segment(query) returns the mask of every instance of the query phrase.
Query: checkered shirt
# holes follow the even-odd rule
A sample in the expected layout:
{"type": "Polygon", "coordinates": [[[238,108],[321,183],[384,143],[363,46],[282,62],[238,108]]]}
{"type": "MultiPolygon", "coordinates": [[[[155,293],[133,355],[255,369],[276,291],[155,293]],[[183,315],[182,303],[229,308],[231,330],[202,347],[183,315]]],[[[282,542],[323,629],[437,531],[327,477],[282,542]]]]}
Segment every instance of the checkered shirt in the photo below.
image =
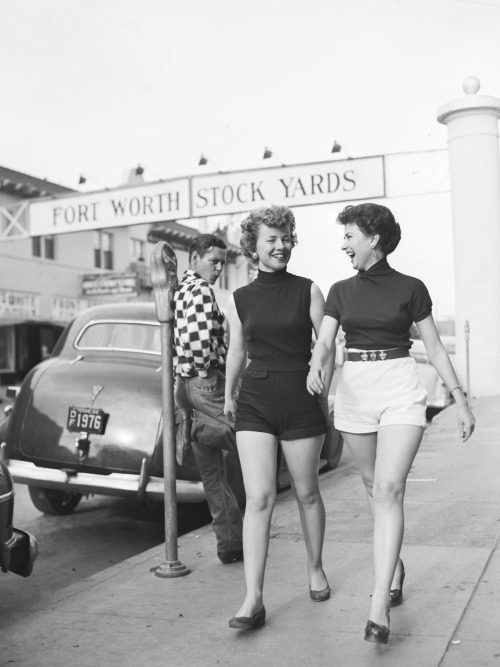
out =
{"type": "Polygon", "coordinates": [[[206,376],[210,366],[224,366],[227,352],[226,344],[225,319],[218,306],[211,286],[196,273],[189,269],[183,275],[174,294],[174,368],[177,374],[187,377],[193,377],[197,375],[206,376]]]}

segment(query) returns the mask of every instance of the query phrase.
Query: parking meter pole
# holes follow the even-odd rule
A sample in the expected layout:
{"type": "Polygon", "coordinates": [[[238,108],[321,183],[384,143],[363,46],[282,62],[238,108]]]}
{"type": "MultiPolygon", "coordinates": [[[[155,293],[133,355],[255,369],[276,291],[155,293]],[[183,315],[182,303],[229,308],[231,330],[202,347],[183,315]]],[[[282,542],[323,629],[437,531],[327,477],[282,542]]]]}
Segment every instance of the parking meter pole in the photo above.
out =
{"type": "Polygon", "coordinates": [[[468,320],[465,320],[464,329],[465,346],[466,376],[466,382],[467,402],[470,408],[471,404],[470,381],[470,370],[469,349],[470,329],[468,320]]]}
{"type": "Polygon", "coordinates": [[[162,391],[163,425],[164,508],[165,520],[165,559],[155,571],[155,575],[162,578],[172,578],[184,576],[191,571],[178,560],[177,539],[176,467],[175,446],[175,422],[173,388],[173,357],[172,350],[173,292],[177,284],[177,261],[174,251],[167,242],[159,242],[155,247],[151,256],[151,278],[154,294],[157,317],[161,327],[162,391]]]}

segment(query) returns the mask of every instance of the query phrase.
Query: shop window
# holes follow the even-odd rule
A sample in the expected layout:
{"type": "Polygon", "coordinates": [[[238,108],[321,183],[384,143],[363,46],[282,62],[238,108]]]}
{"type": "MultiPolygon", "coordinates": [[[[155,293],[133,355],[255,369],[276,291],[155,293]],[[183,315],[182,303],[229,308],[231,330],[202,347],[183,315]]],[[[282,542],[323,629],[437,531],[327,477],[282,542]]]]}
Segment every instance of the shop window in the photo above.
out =
{"type": "Polygon", "coordinates": [[[37,236],[32,238],[32,256],[34,257],[50,259],[52,260],[55,259],[55,240],[53,236],[37,236]]]}
{"type": "Polygon", "coordinates": [[[55,259],[55,240],[53,236],[46,236],[45,238],[44,236],[45,258],[48,259],[55,259]]]}
{"type": "Polygon", "coordinates": [[[94,260],[94,264],[96,268],[101,268],[101,247],[100,232],[94,232],[93,235],[94,260]]]}
{"type": "Polygon", "coordinates": [[[96,268],[113,269],[113,235],[106,232],[94,232],[93,238],[94,254],[94,264],[96,268]]]}
{"type": "Polygon", "coordinates": [[[132,260],[135,261],[144,259],[145,241],[140,239],[130,238],[130,255],[132,260]]]}
{"type": "Polygon", "coordinates": [[[14,350],[14,329],[10,326],[0,326],[0,372],[11,372],[15,369],[14,350]]]}
{"type": "Polygon", "coordinates": [[[35,257],[41,257],[41,237],[37,236],[38,237],[32,237],[32,256],[35,257]]]}

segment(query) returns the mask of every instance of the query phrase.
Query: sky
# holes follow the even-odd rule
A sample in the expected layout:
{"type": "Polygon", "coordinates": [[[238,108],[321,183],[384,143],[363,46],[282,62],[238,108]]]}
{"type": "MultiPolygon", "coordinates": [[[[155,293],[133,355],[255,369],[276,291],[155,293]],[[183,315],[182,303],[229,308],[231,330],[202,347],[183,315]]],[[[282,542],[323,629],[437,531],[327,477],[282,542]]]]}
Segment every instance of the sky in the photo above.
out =
{"type": "MultiPolygon", "coordinates": [[[[0,131],[1,165],[77,189],[79,175],[87,176],[87,189],[120,186],[126,171],[141,163],[146,180],[268,166],[329,160],[334,139],[343,146],[343,158],[447,148],[446,128],[435,121],[437,108],[462,94],[462,79],[473,74],[481,80],[481,93],[500,97],[500,0],[0,0],[2,95],[0,131]],[[197,166],[201,152],[210,158],[207,167],[197,166]],[[264,163],[262,157],[266,145],[275,155],[264,163]]],[[[313,255],[324,234],[346,278],[349,268],[339,251],[341,231],[332,225],[338,206],[322,206],[297,210],[301,264],[322,266],[320,285],[326,290],[329,254],[313,255]]],[[[434,250],[436,288],[453,292],[451,282],[438,280],[439,270],[452,271],[450,224],[439,211],[422,209],[427,239],[419,240],[410,268],[436,243],[432,230],[443,220],[437,241],[446,247],[434,250]]],[[[437,295],[444,312],[453,310],[452,297],[437,295]]],[[[415,209],[415,204],[399,201],[398,206],[404,216],[415,209]]],[[[413,220],[409,239],[419,237],[413,220]]]]}

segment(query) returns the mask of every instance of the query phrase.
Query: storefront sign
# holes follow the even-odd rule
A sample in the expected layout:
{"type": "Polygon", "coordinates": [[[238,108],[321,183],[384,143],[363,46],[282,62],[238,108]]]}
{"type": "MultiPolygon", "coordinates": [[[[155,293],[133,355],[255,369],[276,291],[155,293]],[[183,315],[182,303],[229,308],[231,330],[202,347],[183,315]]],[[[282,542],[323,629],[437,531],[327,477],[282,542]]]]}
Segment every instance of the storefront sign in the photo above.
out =
{"type": "Polygon", "coordinates": [[[368,158],[343,160],[262,170],[256,170],[192,178],[192,217],[226,214],[248,211],[269,204],[282,205],[292,207],[337,202],[350,200],[354,201],[385,196],[383,156],[368,158]]]}
{"type": "Polygon", "coordinates": [[[69,322],[80,313],[89,308],[96,305],[102,304],[102,301],[85,299],[60,296],[52,296],[51,301],[51,318],[56,321],[61,322],[69,322]]]}
{"type": "Polygon", "coordinates": [[[0,289],[0,318],[20,318],[35,319],[40,317],[40,294],[34,293],[11,290],[6,290],[0,289]]]}
{"type": "Polygon", "coordinates": [[[137,273],[129,274],[100,274],[84,275],[82,281],[82,291],[85,296],[96,296],[115,295],[133,297],[139,294],[137,273]]]}
{"type": "Polygon", "coordinates": [[[186,218],[190,217],[189,188],[189,178],[165,181],[145,185],[87,193],[74,196],[31,202],[29,212],[29,227],[31,236],[48,235],[70,232],[79,232],[89,230],[125,226],[186,218]]]}

